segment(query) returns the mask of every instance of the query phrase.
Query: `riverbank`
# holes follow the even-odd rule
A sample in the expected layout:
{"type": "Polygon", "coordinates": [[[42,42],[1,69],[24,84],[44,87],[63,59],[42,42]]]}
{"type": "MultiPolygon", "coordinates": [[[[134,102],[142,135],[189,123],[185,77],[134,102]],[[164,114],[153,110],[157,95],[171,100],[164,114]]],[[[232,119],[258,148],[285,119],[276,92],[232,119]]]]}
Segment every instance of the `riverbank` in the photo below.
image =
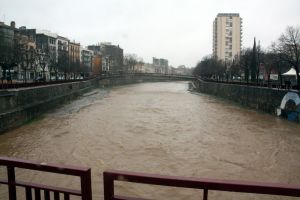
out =
{"type": "Polygon", "coordinates": [[[193,86],[196,91],[220,97],[234,102],[247,107],[265,112],[271,114],[288,118],[291,121],[300,122],[300,104],[299,91],[295,91],[260,87],[241,85],[212,82],[205,81],[198,79],[193,82],[193,86]]]}
{"type": "MultiPolygon", "coordinates": [[[[98,87],[103,88],[108,87],[146,82],[160,82],[184,80],[188,80],[192,77],[177,76],[175,75],[153,74],[119,74],[91,79],[85,81],[73,82],[69,82],[32,87],[13,89],[0,90],[0,134],[11,128],[17,127],[39,116],[47,111],[52,109],[64,103],[72,100],[85,93],[90,91],[90,90],[98,87]]],[[[93,95],[88,93],[84,95],[93,95]]]]}
{"type": "Polygon", "coordinates": [[[96,79],[86,80],[88,81],[65,83],[61,84],[49,85],[27,88],[0,90],[0,133],[1,133],[11,128],[19,126],[39,116],[45,112],[56,107],[57,106],[74,99],[80,95],[91,90],[91,89],[96,87],[98,83],[96,79]]]}
{"type": "MultiPolygon", "coordinates": [[[[52,163],[92,167],[92,177],[99,177],[92,180],[92,188],[100,188],[93,191],[93,199],[103,199],[103,178],[100,172],[110,169],[125,170],[138,172],[195,177],[296,184],[300,184],[300,142],[299,125],[259,112],[234,105],[213,96],[200,93],[194,94],[187,91],[188,87],[187,82],[158,82],[127,85],[103,89],[94,89],[87,93],[89,96],[81,97],[52,111],[47,113],[40,119],[20,127],[8,131],[0,136],[0,155],[29,160],[38,160],[47,163],[52,163]]],[[[122,195],[137,196],[150,199],[171,199],[178,200],[199,198],[199,191],[186,191],[181,189],[165,188],[151,188],[147,186],[144,190],[141,185],[122,185],[118,183],[117,191],[122,195]]],[[[59,175],[35,173],[28,170],[17,174],[20,181],[35,182],[69,188],[78,188],[79,179],[59,175]]],[[[235,199],[253,199],[253,195],[248,196],[222,192],[209,194],[212,199],[230,200],[235,199]]],[[[8,191],[4,186],[0,191],[0,199],[6,200],[4,193],[8,191]]],[[[274,200],[273,196],[263,196],[263,200],[274,200]]]]}

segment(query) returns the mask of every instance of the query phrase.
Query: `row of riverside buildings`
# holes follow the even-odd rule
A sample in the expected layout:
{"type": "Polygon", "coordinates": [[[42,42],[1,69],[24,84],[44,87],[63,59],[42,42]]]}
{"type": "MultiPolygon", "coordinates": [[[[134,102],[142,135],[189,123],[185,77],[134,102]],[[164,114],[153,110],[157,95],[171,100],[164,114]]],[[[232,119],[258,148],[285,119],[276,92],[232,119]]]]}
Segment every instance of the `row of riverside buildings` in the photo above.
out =
{"type": "Polygon", "coordinates": [[[130,67],[123,55],[123,49],[118,45],[113,45],[109,42],[90,45],[83,47],[80,43],[55,33],[46,30],[28,29],[24,26],[17,28],[13,20],[10,25],[6,25],[4,22],[0,22],[0,80],[12,80],[16,82],[46,81],[50,80],[79,79],[95,75],[104,74],[110,74],[124,72],[128,72],[172,74],[191,74],[191,70],[183,65],[177,67],[177,68],[170,66],[168,60],[163,58],[152,58],[152,63],[136,62],[135,66],[130,67]]]}
{"type": "Polygon", "coordinates": [[[113,45],[110,43],[100,43],[96,45],[90,45],[86,47],[82,47],[79,42],[73,41],[65,37],[49,31],[32,29],[28,29],[24,26],[17,28],[15,23],[13,20],[9,26],[0,21],[0,69],[2,73],[0,75],[1,79],[25,81],[33,81],[41,78],[45,80],[54,79],[59,79],[82,78],[88,76],[104,73],[112,73],[121,71],[123,66],[123,49],[118,46],[120,45],[113,45]]]}

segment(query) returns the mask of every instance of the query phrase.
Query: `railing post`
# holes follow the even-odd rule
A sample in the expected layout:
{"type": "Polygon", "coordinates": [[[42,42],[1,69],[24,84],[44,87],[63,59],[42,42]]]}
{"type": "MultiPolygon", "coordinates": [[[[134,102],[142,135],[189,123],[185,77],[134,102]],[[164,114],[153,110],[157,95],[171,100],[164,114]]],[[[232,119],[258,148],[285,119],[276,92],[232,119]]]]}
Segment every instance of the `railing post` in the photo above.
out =
{"type": "Polygon", "coordinates": [[[207,200],[208,198],[208,189],[204,189],[203,194],[203,200],[207,200]]]}
{"type": "Polygon", "coordinates": [[[7,167],[7,172],[8,184],[9,196],[9,200],[16,200],[16,193],[15,178],[15,171],[14,167],[8,166],[7,167]]]}
{"type": "Polygon", "coordinates": [[[103,177],[104,193],[104,200],[111,200],[114,195],[114,181],[110,175],[110,174],[105,172],[103,173],[103,177]]]}
{"type": "Polygon", "coordinates": [[[90,168],[87,172],[82,175],[81,176],[81,188],[82,196],[82,200],[92,200],[92,194],[91,177],[91,170],[90,168]]]}

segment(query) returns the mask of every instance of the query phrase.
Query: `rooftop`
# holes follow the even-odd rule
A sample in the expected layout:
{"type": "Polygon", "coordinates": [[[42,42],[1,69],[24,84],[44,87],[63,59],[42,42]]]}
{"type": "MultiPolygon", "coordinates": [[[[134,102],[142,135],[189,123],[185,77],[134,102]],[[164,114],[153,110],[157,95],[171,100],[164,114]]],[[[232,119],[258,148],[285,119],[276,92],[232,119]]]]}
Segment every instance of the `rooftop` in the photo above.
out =
{"type": "Polygon", "coordinates": [[[225,17],[232,16],[239,17],[239,13],[220,13],[216,16],[219,17],[225,17]]]}

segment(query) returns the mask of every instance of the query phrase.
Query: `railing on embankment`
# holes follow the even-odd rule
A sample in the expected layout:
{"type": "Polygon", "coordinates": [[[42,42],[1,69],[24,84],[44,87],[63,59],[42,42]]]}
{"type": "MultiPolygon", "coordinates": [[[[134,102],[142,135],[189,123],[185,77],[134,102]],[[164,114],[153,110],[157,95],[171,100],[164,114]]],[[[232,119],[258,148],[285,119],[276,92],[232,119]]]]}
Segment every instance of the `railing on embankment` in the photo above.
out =
{"type": "Polygon", "coordinates": [[[256,87],[269,88],[285,90],[300,90],[300,88],[298,89],[297,85],[291,85],[291,83],[289,82],[285,82],[282,84],[281,84],[277,82],[271,81],[269,83],[260,81],[258,82],[250,82],[252,81],[247,82],[243,80],[223,80],[213,79],[202,77],[196,77],[195,79],[199,80],[197,81],[202,81],[216,83],[228,84],[244,86],[251,86],[256,87]]]}
{"type": "MultiPolygon", "coordinates": [[[[16,200],[18,195],[17,191],[25,193],[26,200],[38,200],[43,199],[48,200],[52,199],[57,200],[61,199],[68,200],[74,196],[79,196],[83,200],[92,200],[91,172],[91,168],[57,165],[16,159],[4,157],[0,157],[0,167],[6,167],[7,171],[7,179],[0,179],[0,185],[7,185],[8,200],[16,200]],[[79,190],[68,189],[35,183],[18,181],[15,172],[15,168],[27,169],[31,170],[61,174],[79,177],[81,189],[79,190]]],[[[211,179],[192,178],[173,176],[166,176],[150,174],[119,171],[106,171],[103,173],[104,193],[104,200],[143,200],[140,198],[136,198],[120,196],[116,196],[114,193],[114,182],[119,181],[155,185],[185,188],[190,188],[203,190],[203,198],[204,200],[208,199],[208,190],[220,191],[261,194],[275,195],[296,197],[300,197],[300,185],[269,184],[265,183],[259,183],[236,181],[217,180],[211,179]]]]}

